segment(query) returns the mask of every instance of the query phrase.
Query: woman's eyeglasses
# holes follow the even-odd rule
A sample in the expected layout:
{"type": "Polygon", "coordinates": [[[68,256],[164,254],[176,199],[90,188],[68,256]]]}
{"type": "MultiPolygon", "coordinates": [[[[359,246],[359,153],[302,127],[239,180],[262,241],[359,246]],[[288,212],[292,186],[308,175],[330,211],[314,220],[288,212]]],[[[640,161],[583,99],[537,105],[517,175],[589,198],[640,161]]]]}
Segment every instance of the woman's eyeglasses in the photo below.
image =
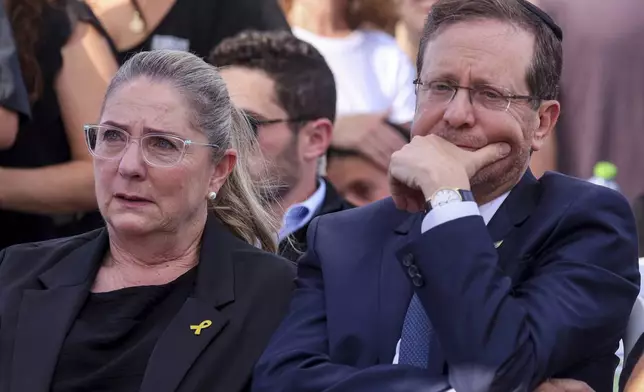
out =
{"type": "Polygon", "coordinates": [[[144,159],[150,166],[165,167],[171,167],[176,165],[183,159],[189,146],[201,146],[206,147],[217,148],[219,147],[213,144],[195,142],[191,140],[172,135],[155,133],[147,134],[141,137],[133,137],[127,132],[123,130],[112,126],[96,125],[86,125],[84,128],[86,136],[86,140],[89,150],[93,156],[103,159],[112,160],[120,159],[124,154],[131,141],[138,141],[141,152],[144,159]]]}

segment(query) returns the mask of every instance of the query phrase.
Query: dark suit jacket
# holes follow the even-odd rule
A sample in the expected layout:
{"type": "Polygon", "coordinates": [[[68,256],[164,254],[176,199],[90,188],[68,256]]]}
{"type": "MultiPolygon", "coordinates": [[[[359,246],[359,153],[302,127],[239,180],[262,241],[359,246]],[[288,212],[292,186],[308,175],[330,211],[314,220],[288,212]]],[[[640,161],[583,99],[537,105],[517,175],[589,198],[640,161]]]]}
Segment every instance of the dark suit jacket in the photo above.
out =
{"type": "MultiPolygon", "coordinates": [[[[286,311],[292,290],[295,270],[291,262],[256,249],[234,236],[215,218],[209,218],[203,238],[194,292],[176,315],[158,341],[149,360],[141,388],[141,392],[185,391],[220,391],[231,392],[249,389],[252,368],[286,311]],[[189,326],[211,319],[212,325],[196,336],[189,326]]],[[[103,229],[74,237],[11,247],[0,253],[0,392],[48,392],[59,352],[69,329],[86,298],[108,245],[108,233],[103,229]]]]}
{"type": "Polygon", "coordinates": [[[611,391],[617,359],[614,354],[626,326],[639,286],[635,224],[628,202],[617,192],[551,172],[538,181],[528,172],[508,196],[487,227],[480,216],[463,217],[438,226],[421,235],[422,214],[410,214],[397,210],[390,199],[357,209],[318,218],[309,228],[309,249],[298,265],[297,287],[289,313],[255,368],[254,392],[384,391],[425,391],[442,390],[445,378],[457,392],[484,391],[530,391],[548,376],[583,380],[597,391],[611,391]],[[433,325],[429,369],[391,365],[412,291],[418,294],[433,325]]]}
{"type": "MultiPolygon", "coordinates": [[[[297,261],[307,249],[307,233],[310,221],[307,224],[295,232],[291,236],[291,242],[283,240],[279,245],[279,255],[293,261],[297,261]]],[[[322,206],[313,218],[320,216],[353,208],[355,207],[340,196],[337,191],[328,180],[322,179],[326,184],[326,190],[324,200],[322,206]]]]}

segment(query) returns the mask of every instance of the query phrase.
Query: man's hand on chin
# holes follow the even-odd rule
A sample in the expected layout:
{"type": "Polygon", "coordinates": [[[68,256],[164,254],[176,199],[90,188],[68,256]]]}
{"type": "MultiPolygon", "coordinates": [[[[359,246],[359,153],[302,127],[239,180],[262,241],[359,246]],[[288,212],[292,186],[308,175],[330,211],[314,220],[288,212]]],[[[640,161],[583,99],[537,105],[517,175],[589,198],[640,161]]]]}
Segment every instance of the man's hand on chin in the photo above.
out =
{"type": "Polygon", "coordinates": [[[507,156],[510,152],[510,146],[505,143],[490,144],[475,151],[464,150],[440,137],[435,135],[413,137],[411,142],[392,155],[389,169],[390,187],[392,197],[397,207],[410,212],[416,212],[424,210],[426,201],[433,196],[436,191],[442,188],[470,190],[469,180],[482,168],[507,156]]]}

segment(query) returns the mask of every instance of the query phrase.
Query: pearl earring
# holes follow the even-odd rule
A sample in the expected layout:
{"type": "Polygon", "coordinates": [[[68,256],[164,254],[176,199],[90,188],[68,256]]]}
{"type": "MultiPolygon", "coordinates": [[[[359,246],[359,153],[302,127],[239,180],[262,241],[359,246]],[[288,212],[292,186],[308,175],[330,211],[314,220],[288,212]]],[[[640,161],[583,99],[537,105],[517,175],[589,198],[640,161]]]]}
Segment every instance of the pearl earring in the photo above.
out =
{"type": "Polygon", "coordinates": [[[215,192],[210,192],[207,197],[210,201],[214,201],[216,199],[217,195],[217,193],[215,192]]]}

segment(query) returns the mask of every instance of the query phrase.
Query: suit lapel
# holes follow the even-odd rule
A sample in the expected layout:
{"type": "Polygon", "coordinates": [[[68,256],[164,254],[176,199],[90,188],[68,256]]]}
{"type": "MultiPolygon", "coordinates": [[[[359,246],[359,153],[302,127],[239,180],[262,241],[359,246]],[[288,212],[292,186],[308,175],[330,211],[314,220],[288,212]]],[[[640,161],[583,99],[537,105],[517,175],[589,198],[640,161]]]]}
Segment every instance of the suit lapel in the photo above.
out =
{"type": "Polygon", "coordinates": [[[59,353],[68,332],[75,318],[86,300],[97,270],[100,266],[107,245],[107,234],[102,230],[98,230],[98,236],[60,260],[55,266],[38,277],[45,289],[36,289],[26,290],[21,301],[16,328],[11,374],[10,392],[49,392],[59,353]]]}
{"type": "Polygon", "coordinates": [[[228,319],[209,303],[196,298],[188,298],[178,313],[173,319],[158,341],[151,355],[141,387],[141,392],[153,392],[176,391],[188,371],[198,356],[222,330],[228,324],[228,319]]]}
{"type": "Polygon", "coordinates": [[[214,217],[209,217],[203,236],[195,288],[192,296],[188,298],[178,313],[172,320],[157,342],[149,360],[140,390],[142,392],[166,392],[176,391],[195,361],[203,351],[225,328],[229,321],[228,317],[221,312],[225,306],[234,301],[234,270],[233,259],[236,248],[249,246],[233,235],[214,217]]]}
{"type": "Polygon", "coordinates": [[[539,183],[529,170],[528,170],[519,182],[513,189],[488,224],[488,230],[498,252],[498,265],[508,276],[513,277],[518,270],[520,260],[516,260],[517,251],[517,247],[521,246],[520,240],[517,236],[518,232],[516,228],[523,224],[530,216],[536,207],[540,194],[540,190],[539,183]]]}

